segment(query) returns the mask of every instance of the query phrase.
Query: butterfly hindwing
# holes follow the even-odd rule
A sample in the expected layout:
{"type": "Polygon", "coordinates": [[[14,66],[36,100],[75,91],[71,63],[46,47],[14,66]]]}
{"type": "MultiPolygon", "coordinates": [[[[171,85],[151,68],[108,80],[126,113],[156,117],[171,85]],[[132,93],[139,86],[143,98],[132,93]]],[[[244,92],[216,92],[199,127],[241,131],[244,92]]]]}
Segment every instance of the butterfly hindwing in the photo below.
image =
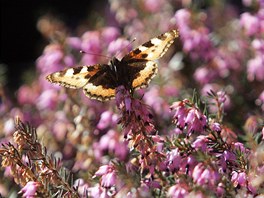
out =
{"type": "Polygon", "coordinates": [[[92,99],[96,99],[102,101],[110,100],[111,99],[115,97],[115,88],[105,88],[101,85],[97,85],[97,86],[92,83],[87,83],[83,88],[83,90],[86,96],[92,99]]]}

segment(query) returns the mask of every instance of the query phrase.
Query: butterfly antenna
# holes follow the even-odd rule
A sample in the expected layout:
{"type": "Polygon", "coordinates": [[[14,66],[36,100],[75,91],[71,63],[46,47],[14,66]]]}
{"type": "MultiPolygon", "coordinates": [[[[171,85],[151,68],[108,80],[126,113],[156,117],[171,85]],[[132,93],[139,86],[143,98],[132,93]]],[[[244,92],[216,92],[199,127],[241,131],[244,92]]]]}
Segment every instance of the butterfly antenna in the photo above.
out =
{"type": "Polygon", "coordinates": [[[105,55],[92,53],[81,50],[80,51],[81,54],[85,54],[97,56],[103,57],[109,60],[112,58],[110,57],[105,55]]]}
{"type": "MultiPolygon", "coordinates": [[[[124,47],[122,48],[124,49],[131,45],[132,43],[136,41],[136,38],[134,38],[124,47]]],[[[116,57],[124,50],[120,50],[120,51],[116,53],[115,57],[116,57]]]]}

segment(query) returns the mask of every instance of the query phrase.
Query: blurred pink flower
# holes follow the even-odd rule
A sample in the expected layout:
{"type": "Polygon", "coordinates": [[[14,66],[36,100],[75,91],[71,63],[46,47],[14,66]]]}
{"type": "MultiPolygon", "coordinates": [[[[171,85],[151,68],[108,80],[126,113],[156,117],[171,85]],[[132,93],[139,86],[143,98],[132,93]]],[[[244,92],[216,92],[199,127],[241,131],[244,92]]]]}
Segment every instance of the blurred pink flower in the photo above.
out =
{"type": "Polygon", "coordinates": [[[19,88],[17,97],[18,101],[21,105],[30,104],[32,105],[36,103],[36,99],[37,99],[39,92],[38,94],[38,90],[37,86],[30,87],[27,85],[23,85],[19,88]]]}
{"type": "Polygon", "coordinates": [[[203,152],[205,152],[207,147],[208,137],[203,135],[201,135],[197,137],[196,140],[192,143],[192,147],[196,149],[199,149],[203,152]]]}
{"type": "Polygon", "coordinates": [[[244,12],[246,13],[241,14],[240,23],[243,28],[244,28],[247,35],[251,36],[259,32],[260,25],[259,20],[256,16],[249,14],[251,13],[244,12]]]}
{"type": "Polygon", "coordinates": [[[168,191],[167,196],[171,198],[184,198],[188,196],[189,192],[188,193],[188,188],[186,184],[177,184],[172,186],[171,186],[168,191]]]}
{"type": "Polygon", "coordinates": [[[165,4],[167,3],[162,0],[145,0],[144,2],[144,6],[147,11],[151,12],[155,13],[153,12],[158,12],[162,7],[163,4],[165,4]]]}
{"type": "Polygon", "coordinates": [[[113,113],[109,111],[106,111],[101,114],[100,119],[97,125],[97,128],[101,130],[103,130],[107,128],[115,126],[117,123],[118,118],[116,114],[113,114],[113,113]]]}
{"type": "Polygon", "coordinates": [[[118,28],[109,26],[104,28],[103,29],[101,34],[102,36],[102,38],[106,45],[108,45],[113,41],[117,39],[120,35],[120,32],[118,28]]]}
{"type": "Polygon", "coordinates": [[[210,129],[217,132],[221,132],[221,125],[219,123],[213,122],[215,123],[210,124],[210,129]]]}
{"type": "Polygon", "coordinates": [[[19,193],[23,195],[21,196],[26,198],[35,197],[37,196],[37,191],[39,186],[40,188],[41,184],[38,182],[29,181],[21,190],[19,193]]]}
{"type": "Polygon", "coordinates": [[[94,176],[101,176],[101,182],[100,182],[102,187],[108,188],[114,186],[116,183],[117,177],[115,168],[111,165],[104,165],[102,166],[101,166],[97,172],[96,172],[94,176]]]}
{"type": "Polygon", "coordinates": [[[74,49],[79,50],[81,49],[81,39],[78,37],[67,37],[66,41],[67,45],[74,49]]]}
{"type": "Polygon", "coordinates": [[[238,185],[242,187],[248,186],[247,185],[247,176],[245,172],[239,172],[239,173],[235,171],[234,170],[231,174],[232,178],[231,176],[231,181],[232,181],[234,186],[237,187],[238,185]]]}
{"type": "Polygon", "coordinates": [[[61,46],[57,44],[51,44],[47,46],[46,46],[43,53],[37,60],[37,67],[40,72],[46,75],[63,69],[68,66],[73,66],[75,63],[75,61],[72,55],[69,54],[65,55],[61,46]]]}
{"type": "Polygon", "coordinates": [[[114,56],[118,57],[116,58],[121,58],[127,53],[131,50],[131,46],[128,40],[126,40],[122,38],[118,38],[118,39],[112,41],[109,45],[107,50],[109,55],[114,56]]]}
{"type": "Polygon", "coordinates": [[[257,54],[254,58],[249,60],[247,64],[247,73],[248,71],[247,77],[249,81],[257,80],[258,81],[263,81],[264,79],[264,55],[262,54],[257,54]]]}
{"type": "Polygon", "coordinates": [[[46,90],[41,93],[41,94],[38,98],[36,102],[36,104],[39,110],[49,109],[54,110],[56,108],[57,104],[59,101],[59,96],[57,91],[53,89],[48,89],[50,90],[46,90]]]}
{"type": "Polygon", "coordinates": [[[199,185],[204,186],[202,185],[207,185],[211,187],[215,186],[215,185],[218,181],[220,177],[220,176],[217,171],[213,170],[211,167],[207,167],[202,163],[200,163],[196,165],[192,173],[193,181],[199,185]]]}

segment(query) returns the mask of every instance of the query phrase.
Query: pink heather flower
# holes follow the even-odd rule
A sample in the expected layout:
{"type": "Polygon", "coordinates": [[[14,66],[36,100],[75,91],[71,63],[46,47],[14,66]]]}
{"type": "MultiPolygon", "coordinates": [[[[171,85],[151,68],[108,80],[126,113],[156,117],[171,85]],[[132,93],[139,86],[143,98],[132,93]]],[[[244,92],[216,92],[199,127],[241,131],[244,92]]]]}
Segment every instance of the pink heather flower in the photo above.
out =
{"type": "Polygon", "coordinates": [[[180,162],[182,158],[178,148],[171,150],[167,155],[168,168],[173,172],[179,169],[180,162]]]}
{"type": "Polygon", "coordinates": [[[144,94],[144,99],[145,103],[153,108],[157,114],[159,114],[163,116],[166,116],[166,113],[169,117],[169,107],[168,105],[160,95],[158,87],[154,86],[148,91],[144,94]]]}
{"type": "Polygon", "coordinates": [[[190,27],[190,23],[191,15],[189,11],[185,9],[181,9],[176,12],[174,18],[180,32],[180,37],[183,43],[183,49],[186,53],[190,53],[191,57],[196,60],[199,56],[203,57],[206,61],[214,56],[215,51],[212,47],[212,45],[209,36],[209,30],[205,27],[197,27],[196,29],[192,29],[192,27],[190,27]]]}
{"type": "Polygon", "coordinates": [[[171,198],[183,198],[187,197],[188,193],[189,195],[188,188],[186,185],[187,184],[177,184],[172,186],[171,186],[168,191],[167,196],[171,198]]]}
{"type": "Polygon", "coordinates": [[[118,39],[112,41],[109,45],[107,51],[110,56],[117,56],[117,58],[120,58],[129,51],[131,50],[131,46],[128,40],[126,40],[122,38],[118,38],[118,39]]]}
{"type": "Polygon", "coordinates": [[[116,183],[117,177],[115,168],[111,165],[104,165],[99,168],[99,169],[95,174],[95,176],[101,176],[101,186],[104,187],[108,188],[114,186],[116,183]]]}
{"type": "Polygon", "coordinates": [[[264,51],[264,40],[263,39],[259,39],[257,38],[252,41],[252,46],[254,49],[263,53],[264,51]]]}
{"type": "Polygon", "coordinates": [[[234,171],[230,174],[232,175],[231,180],[233,183],[234,187],[237,187],[238,185],[243,187],[247,186],[247,176],[245,172],[241,172],[239,173],[235,171],[234,171]]]}
{"type": "Polygon", "coordinates": [[[8,136],[13,134],[15,129],[15,125],[14,120],[13,118],[10,118],[4,122],[4,126],[3,129],[2,129],[5,135],[5,136],[9,137],[8,136]]]}
{"type": "Polygon", "coordinates": [[[217,132],[221,132],[222,128],[221,130],[221,125],[219,123],[213,122],[215,123],[210,124],[210,129],[217,132]]]}
{"type": "Polygon", "coordinates": [[[241,14],[240,23],[243,28],[244,28],[247,35],[251,36],[257,33],[258,33],[260,26],[259,19],[255,16],[254,16],[249,13],[245,12],[246,13],[241,14]]]}
{"type": "Polygon", "coordinates": [[[58,93],[57,91],[53,89],[51,89],[43,91],[39,97],[38,98],[36,102],[38,104],[36,104],[39,110],[50,109],[55,109],[57,105],[58,100],[59,101],[58,97],[58,93]]]}
{"type": "Polygon", "coordinates": [[[119,29],[115,28],[117,27],[112,27],[111,26],[103,28],[101,35],[102,35],[102,38],[106,45],[109,45],[111,42],[116,40],[120,35],[120,33],[119,29]]]}
{"type": "Polygon", "coordinates": [[[228,162],[230,164],[234,163],[234,162],[236,159],[236,157],[234,153],[227,150],[225,150],[222,154],[216,155],[220,157],[219,159],[220,169],[219,167],[219,172],[226,172],[228,162]]]}
{"type": "Polygon", "coordinates": [[[198,163],[193,170],[192,175],[194,182],[195,182],[199,185],[203,186],[204,185],[214,186],[217,182],[220,177],[219,178],[219,174],[210,167],[205,167],[205,165],[201,163],[198,163]]]}
{"type": "Polygon", "coordinates": [[[222,197],[225,192],[224,185],[224,184],[220,182],[221,183],[218,183],[216,190],[217,195],[218,197],[222,197]]]}
{"type": "Polygon", "coordinates": [[[192,147],[196,149],[200,149],[203,153],[204,152],[206,151],[208,139],[207,139],[208,137],[203,135],[199,135],[201,136],[198,136],[194,142],[192,143],[192,147]]]}
{"type": "Polygon", "coordinates": [[[23,85],[19,88],[18,93],[18,97],[17,95],[18,101],[21,105],[30,104],[35,104],[37,98],[39,93],[38,94],[38,90],[37,86],[30,87],[26,85],[23,85]]]}
{"type": "Polygon", "coordinates": [[[109,127],[113,127],[112,126],[117,124],[117,119],[118,119],[116,114],[113,114],[113,113],[109,111],[106,111],[102,113],[100,117],[100,119],[97,125],[97,128],[101,130],[103,130],[109,127]]]}
{"type": "Polygon", "coordinates": [[[264,55],[262,54],[257,54],[255,57],[255,58],[249,60],[247,64],[247,73],[248,73],[247,77],[249,81],[252,81],[256,79],[256,80],[261,82],[262,81],[264,80],[264,55]]]}
{"type": "Polygon", "coordinates": [[[161,8],[162,6],[165,2],[162,0],[145,0],[144,2],[144,6],[147,11],[151,12],[155,13],[153,12],[158,12],[161,8]]]}
{"type": "Polygon", "coordinates": [[[32,197],[36,197],[37,195],[37,191],[39,186],[40,188],[41,184],[38,182],[29,181],[21,190],[19,193],[23,194],[22,197],[28,198],[32,197]]]}
{"type": "Polygon", "coordinates": [[[79,50],[81,49],[81,39],[78,37],[67,37],[66,41],[67,45],[74,49],[79,50]]]}
{"type": "Polygon", "coordinates": [[[86,31],[82,36],[82,38],[81,49],[86,52],[91,53],[100,54],[102,50],[102,46],[101,42],[100,33],[97,31],[86,31]]]}
{"type": "Polygon", "coordinates": [[[96,145],[96,149],[100,149],[102,152],[106,150],[107,150],[115,154],[115,156],[119,158],[120,160],[124,160],[127,156],[128,152],[128,148],[126,142],[120,141],[120,137],[118,133],[117,132],[113,130],[109,130],[106,134],[102,136],[99,142],[100,143],[96,145]]]}
{"type": "Polygon", "coordinates": [[[46,75],[63,69],[68,66],[73,66],[75,63],[75,61],[72,55],[69,54],[69,55],[64,54],[62,47],[63,46],[61,46],[57,44],[51,44],[47,46],[46,46],[43,53],[37,60],[37,67],[38,69],[41,73],[46,75]]]}
{"type": "MultiPolygon", "coordinates": [[[[119,122],[124,126],[125,126],[123,132],[126,139],[129,135],[134,135],[131,133],[143,130],[148,134],[152,133],[155,129],[154,128],[151,114],[149,112],[148,106],[141,102],[140,100],[132,98],[128,90],[125,89],[124,86],[119,86],[116,91],[116,104],[118,108],[122,111],[122,117],[121,117],[119,122]]],[[[139,135],[142,136],[142,134],[139,135]]],[[[136,138],[135,141],[137,141],[136,138]]]]}
{"type": "Polygon", "coordinates": [[[78,191],[79,195],[83,195],[88,191],[89,185],[86,183],[85,182],[83,179],[78,179],[74,181],[74,186],[77,190],[78,188],[78,191]]]}
{"type": "Polygon", "coordinates": [[[143,183],[150,188],[157,188],[161,189],[161,186],[160,182],[152,180],[153,179],[146,179],[141,183],[143,183]]]}
{"type": "Polygon", "coordinates": [[[173,118],[175,123],[178,128],[183,129],[186,127],[187,129],[187,134],[189,135],[194,132],[203,132],[205,127],[207,123],[207,119],[205,115],[204,115],[193,105],[187,100],[183,100],[183,101],[173,103],[172,107],[171,105],[171,110],[175,112],[173,118]],[[187,107],[190,105],[192,107],[187,107]]]}
{"type": "Polygon", "coordinates": [[[87,31],[89,32],[85,32],[82,36],[81,50],[87,53],[83,55],[82,60],[81,59],[82,64],[86,64],[88,65],[95,64],[98,62],[99,58],[100,57],[96,55],[101,55],[102,51],[102,41],[100,35],[101,34],[97,31],[87,31]]]}
{"type": "Polygon", "coordinates": [[[191,18],[191,13],[186,9],[181,9],[177,10],[174,17],[175,17],[175,20],[178,26],[180,31],[180,36],[182,32],[186,31],[186,29],[189,29],[188,25],[189,25],[191,18]]]}
{"type": "Polygon", "coordinates": [[[234,148],[237,150],[238,150],[245,154],[249,152],[249,150],[245,148],[244,144],[243,144],[239,142],[235,142],[234,144],[234,148]]]}
{"type": "Polygon", "coordinates": [[[100,186],[98,185],[100,184],[97,184],[93,187],[91,187],[87,188],[87,193],[88,197],[96,198],[100,197],[101,198],[107,198],[111,196],[107,196],[107,195],[104,191],[106,190],[104,189],[100,186]]]}
{"type": "Polygon", "coordinates": [[[216,75],[216,71],[214,70],[212,70],[207,67],[200,67],[196,69],[194,75],[195,80],[201,84],[205,84],[211,82],[213,78],[214,79],[216,75]]]}

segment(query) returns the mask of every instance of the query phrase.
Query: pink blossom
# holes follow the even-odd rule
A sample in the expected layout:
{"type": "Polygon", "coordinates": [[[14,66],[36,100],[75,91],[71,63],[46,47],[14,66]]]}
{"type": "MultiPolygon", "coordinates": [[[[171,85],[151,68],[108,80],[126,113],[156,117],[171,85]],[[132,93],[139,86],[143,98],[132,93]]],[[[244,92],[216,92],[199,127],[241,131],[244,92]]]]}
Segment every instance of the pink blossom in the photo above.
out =
{"type": "Polygon", "coordinates": [[[211,130],[218,132],[221,132],[221,125],[218,123],[215,122],[211,124],[210,125],[211,130]]]}
{"type": "Polygon", "coordinates": [[[144,0],[144,5],[146,10],[152,12],[158,12],[159,10],[165,2],[162,0],[146,0],[145,2],[144,0]]]}
{"type": "Polygon", "coordinates": [[[101,33],[103,41],[107,44],[106,45],[110,44],[111,42],[115,40],[120,36],[120,32],[119,29],[118,29],[115,27],[108,26],[108,27],[103,28],[102,33],[101,33]]]}
{"type": "Polygon", "coordinates": [[[123,57],[123,55],[127,53],[127,52],[131,50],[131,45],[129,45],[129,41],[122,38],[118,38],[117,40],[113,40],[109,45],[107,50],[109,55],[113,56],[117,56],[118,58],[123,57]]]}
{"type": "Polygon", "coordinates": [[[22,197],[28,198],[32,197],[36,197],[37,195],[38,186],[39,187],[42,185],[38,182],[29,181],[21,190],[19,193],[23,194],[22,197]]]}
{"type": "Polygon", "coordinates": [[[38,109],[42,110],[47,109],[55,109],[56,105],[57,107],[57,102],[59,102],[58,97],[59,99],[58,94],[58,92],[57,91],[53,89],[51,89],[43,91],[36,101],[37,102],[36,106],[37,104],[38,109]]]}
{"type": "Polygon", "coordinates": [[[51,44],[47,46],[46,47],[42,56],[40,56],[37,60],[37,67],[40,72],[46,75],[51,73],[54,72],[59,71],[63,69],[68,66],[73,66],[75,62],[75,61],[72,55],[64,53],[62,48],[60,45],[56,44],[51,44]]]}
{"type": "Polygon", "coordinates": [[[100,184],[97,184],[93,187],[91,187],[87,188],[87,193],[89,197],[96,198],[100,197],[101,198],[107,198],[110,196],[106,196],[108,195],[104,192],[104,189],[100,186],[98,185],[100,184]]]}
{"type": "Polygon", "coordinates": [[[174,113],[173,119],[177,127],[181,129],[187,128],[187,134],[189,135],[194,132],[200,132],[204,131],[204,129],[207,123],[207,119],[205,115],[204,115],[192,104],[187,100],[183,100],[183,101],[173,103],[173,104],[171,107],[171,109],[174,113]],[[190,106],[192,107],[187,107],[190,106]]]}
{"type": "Polygon", "coordinates": [[[110,111],[106,111],[102,113],[100,117],[100,119],[97,125],[97,128],[101,130],[105,129],[112,126],[116,124],[117,120],[117,115],[115,115],[111,112],[110,111]]]}
{"type": "Polygon", "coordinates": [[[247,77],[249,81],[257,80],[258,81],[263,81],[264,79],[264,58],[263,54],[259,54],[255,56],[255,58],[249,60],[247,64],[247,73],[248,73],[247,77]]]}
{"type": "Polygon", "coordinates": [[[234,171],[230,174],[232,175],[231,180],[232,181],[234,186],[237,187],[239,185],[244,187],[247,186],[247,176],[245,172],[241,172],[239,173],[235,171],[234,171]]]}
{"type": "Polygon", "coordinates": [[[94,176],[101,176],[101,186],[104,187],[108,188],[115,185],[116,183],[117,177],[115,168],[111,165],[105,165],[101,166],[97,172],[96,172],[94,176]]]}
{"type": "Polygon", "coordinates": [[[247,35],[251,36],[255,34],[259,31],[259,24],[260,26],[258,18],[256,16],[252,15],[249,13],[246,12],[242,14],[241,15],[240,23],[243,28],[244,26],[247,35]]]}
{"type": "Polygon", "coordinates": [[[206,144],[208,141],[207,137],[208,139],[208,137],[203,135],[199,135],[201,136],[198,136],[194,142],[192,143],[192,147],[196,149],[199,149],[197,148],[201,149],[202,152],[205,152],[207,147],[207,144],[206,144]]]}
{"type": "Polygon", "coordinates": [[[177,184],[172,186],[171,186],[168,191],[167,196],[171,198],[183,198],[187,197],[188,193],[189,195],[188,188],[186,185],[182,184],[177,184]]]}
{"type": "Polygon", "coordinates": [[[81,46],[81,39],[78,37],[68,37],[66,41],[67,44],[72,48],[78,50],[80,50],[81,46]]]}
{"type": "Polygon", "coordinates": [[[198,163],[193,170],[192,175],[194,182],[195,182],[199,185],[205,185],[214,186],[217,182],[219,178],[219,174],[210,167],[205,167],[205,165],[201,163],[198,163]]]}
{"type": "Polygon", "coordinates": [[[201,84],[205,84],[211,82],[214,78],[216,75],[215,71],[210,69],[207,67],[200,67],[196,69],[194,75],[195,80],[201,84]]]}
{"type": "Polygon", "coordinates": [[[30,87],[26,85],[24,85],[20,87],[18,91],[18,100],[21,105],[30,104],[32,105],[35,104],[37,98],[39,93],[38,92],[38,88],[36,86],[30,87]]]}

